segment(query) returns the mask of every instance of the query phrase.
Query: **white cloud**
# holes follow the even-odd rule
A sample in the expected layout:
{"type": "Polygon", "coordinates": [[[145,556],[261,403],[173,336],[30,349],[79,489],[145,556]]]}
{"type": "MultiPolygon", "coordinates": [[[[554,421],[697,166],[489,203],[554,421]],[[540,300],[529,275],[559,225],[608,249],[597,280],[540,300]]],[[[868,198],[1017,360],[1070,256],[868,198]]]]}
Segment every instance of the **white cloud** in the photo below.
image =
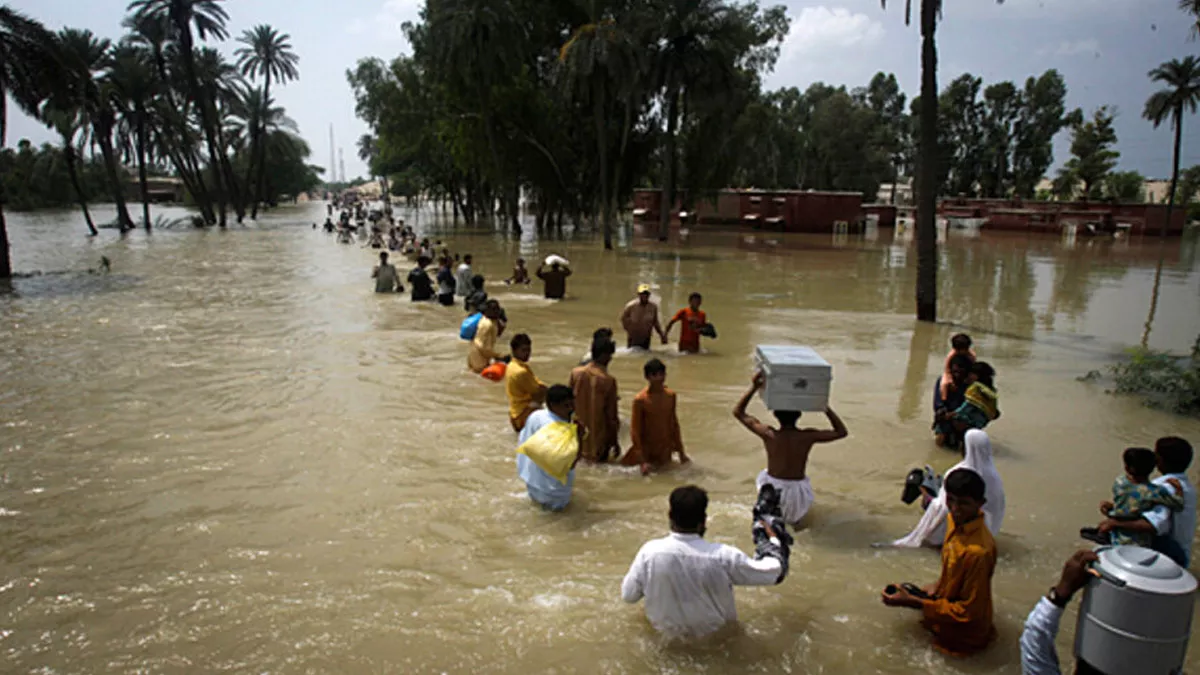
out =
{"type": "Polygon", "coordinates": [[[419,19],[424,0],[386,0],[378,11],[370,17],[357,17],[350,22],[346,29],[349,34],[361,36],[387,43],[407,43],[401,27],[403,23],[409,21],[416,23],[419,19]]]}
{"type": "Polygon", "coordinates": [[[1098,40],[1094,39],[1086,39],[1073,42],[1067,41],[1062,42],[1055,51],[1055,55],[1064,56],[1089,55],[1100,55],[1100,46],[1098,40]]]}
{"type": "Polygon", "coordinates": [[[802,8],[798,15],[792,17],[791,27],[782,47],[781,62],[800,56],[821,55],[833,51],[870,46],[880,41],[884,34],[883,24],[862,13],[853,12],[846,8],[818,6],[802,8]]]}

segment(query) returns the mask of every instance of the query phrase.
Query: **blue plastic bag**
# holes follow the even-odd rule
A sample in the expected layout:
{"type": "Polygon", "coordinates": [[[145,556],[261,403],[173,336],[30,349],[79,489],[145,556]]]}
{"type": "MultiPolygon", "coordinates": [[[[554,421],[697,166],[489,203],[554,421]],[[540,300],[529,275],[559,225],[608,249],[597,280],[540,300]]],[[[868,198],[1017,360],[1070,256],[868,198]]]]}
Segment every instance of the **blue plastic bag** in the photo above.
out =
{"type": "Polygon", "coordinates": [[[482,317],[482,313],[477,312],[464,319],[461,325],[460,332],[460,339],[468,341],[473,340],[477,331],[479,323],[482,317]]]}

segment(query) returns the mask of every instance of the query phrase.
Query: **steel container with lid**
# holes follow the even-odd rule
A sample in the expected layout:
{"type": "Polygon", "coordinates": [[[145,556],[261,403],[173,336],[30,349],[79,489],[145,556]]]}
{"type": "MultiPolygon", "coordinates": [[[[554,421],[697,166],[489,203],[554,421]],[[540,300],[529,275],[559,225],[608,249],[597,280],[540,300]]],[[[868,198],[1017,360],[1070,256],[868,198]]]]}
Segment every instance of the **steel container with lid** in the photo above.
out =
{"type": "Polygon", "coordinates": [[[1161,553],[1135,546],[1117,546],[1097,549],[1098,560],[1093,568],[1100,576],[1088,584],[1081,603],[1076,630],[1075,656],[1108,675],[1166,675],[1179,671],[1183,665],[1188,645],[1197,581],[1190,573],[1161,553]]]}

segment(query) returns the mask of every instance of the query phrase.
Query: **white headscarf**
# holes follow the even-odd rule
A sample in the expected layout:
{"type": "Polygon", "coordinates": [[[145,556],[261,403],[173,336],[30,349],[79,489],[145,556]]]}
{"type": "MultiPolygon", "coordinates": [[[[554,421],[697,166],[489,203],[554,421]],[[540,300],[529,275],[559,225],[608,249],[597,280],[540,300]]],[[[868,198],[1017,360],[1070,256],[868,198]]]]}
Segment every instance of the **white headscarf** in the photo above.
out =
{"type": "MultiPolygon", "coordinates": [[[[995,535],[999,532],[1003,522],[1005,511],[1005,499],[1003,483],[993,461],[990,439],[983,430],[972,429],[965,434],[965,458],[944,474],[947,479],[955,470],[966,468],[973,470],[983,478],[986,488],[985,495],[986,501],[982,509],[988,530],[995,535]]],[[[906,536],[893,542],[892,546],[915,548],[924,544],[941,545],[945,536],[945,525],[948,512],[946,505],[946,493],[944,487],[926,510],[918,525],[906,536]]]]}

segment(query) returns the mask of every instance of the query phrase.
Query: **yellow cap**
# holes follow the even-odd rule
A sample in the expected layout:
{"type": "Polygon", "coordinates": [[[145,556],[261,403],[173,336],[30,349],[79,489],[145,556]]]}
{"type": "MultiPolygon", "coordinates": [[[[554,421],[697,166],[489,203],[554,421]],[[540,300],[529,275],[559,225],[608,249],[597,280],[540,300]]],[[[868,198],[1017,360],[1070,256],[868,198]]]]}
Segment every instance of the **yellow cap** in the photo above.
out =
{"type": "Polygon", "coordinates": [[[650,285],[644,283],[637,286],[637,294],[650,293],[651,289],[650,285]]]}

